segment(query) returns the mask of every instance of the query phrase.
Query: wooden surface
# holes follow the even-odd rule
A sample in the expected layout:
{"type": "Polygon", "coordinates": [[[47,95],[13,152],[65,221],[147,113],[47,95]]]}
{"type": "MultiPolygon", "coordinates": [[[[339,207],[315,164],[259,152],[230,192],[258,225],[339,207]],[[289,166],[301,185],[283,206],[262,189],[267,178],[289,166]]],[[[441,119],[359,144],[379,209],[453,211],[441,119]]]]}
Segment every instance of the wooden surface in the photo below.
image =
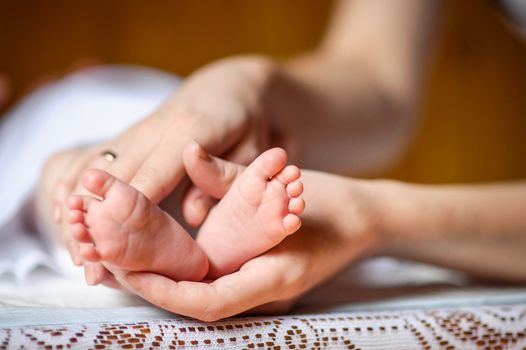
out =
{"type": "MultiPolygon", "coordinates": [[[[144,0],[86,1],[0,0],[0,72],[6,72],[13,80],[13,101],[31,88],[37,79],[62,73],[76,64],[93,61],[104,63],[123,62],[149,65],[186,75],[207,62],[227,55],[257,52],[283,58],[313,47],[321,36],[333,2],[302,0],[222,0],[148,1],[144,0]]],[[[430,72],[422,112],[422,122],[414,144],[400,163],[384,175],[412,181],[426,182],[482,181],[526,177],[526,45],[510,32],[486,3],[478,0],[454,1],[447,2],[445,16],[438,37],[435,54],[430,63],[430,72]]]]}
{"type": "Polygon", "coordinates": [[[469,182],[526,178],[526,41],[515,34],[486,2],[470,0],[466,1],[448,1],[434,56],[431,61],[429,80],[422,112],[422,123],[414,145],[400,164],[389,175],[410,181],[433,182],[469,182]]]}

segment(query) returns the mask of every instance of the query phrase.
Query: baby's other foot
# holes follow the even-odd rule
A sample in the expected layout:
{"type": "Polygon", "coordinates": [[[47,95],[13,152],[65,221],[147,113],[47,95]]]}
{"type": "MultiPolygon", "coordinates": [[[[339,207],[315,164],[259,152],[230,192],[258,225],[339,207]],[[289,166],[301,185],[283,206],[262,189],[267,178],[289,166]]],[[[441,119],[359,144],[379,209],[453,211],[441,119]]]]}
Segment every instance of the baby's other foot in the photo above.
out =
{"type": "Polygon", "coordinates": [[[151,202],[139,191],[102,170],[92,169],[86,171],[82,178],[82,184],[93,196],[71,196],[68,201],[68,219],[72,236],[80,243],[80,253],[84,259],[94,262],[101,262],[110,267],[115,267],[126,270],[155,272],[176,280],[200,280],[207,274],[208,264],[207,257],[187,232],[169,215],[151,202]]]}
{"type": "Polygon", "coordinates": [[[211,177],[224,175],[225,169],[236,177],[228,191],[217,205],[212,209],[199,231],[197,241],[208,256],[210,264],[209,277],[218,277],[236,270],[248,260],[265,252],[278,244],[287,236],[297,231],[301,225],[299,215],[304,211],[305,202],[299,197],[304,189],[300,179],[300,170],[295,166],[286,166],[287,156],[286,152],[278,147],[263,153],[246,168],[227,162],[201,156],[204,150],[194,143],[185,154],[185,162],[189,175],[196,185],[208,180],[195,178],[205,176],[211,177]]]}

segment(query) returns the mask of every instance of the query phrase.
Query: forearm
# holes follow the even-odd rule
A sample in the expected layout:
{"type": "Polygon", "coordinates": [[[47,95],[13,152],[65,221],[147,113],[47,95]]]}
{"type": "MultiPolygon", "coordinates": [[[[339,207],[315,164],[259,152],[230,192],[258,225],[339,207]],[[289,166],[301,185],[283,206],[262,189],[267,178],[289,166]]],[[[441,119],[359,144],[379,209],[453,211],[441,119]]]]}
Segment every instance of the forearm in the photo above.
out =
{"type": "Polygon", "coordinates": [[[414,104],[396,98],[380,86],[368,69],[357,62],[336,63],[332,65],[326,59],[313,56],[302,59],[303,70],[294,72],[284,67],[275,80],[275,84],[272,88],[271,102],[266,103],[270,108],[271,123],[278,136],[278,144],[288,150],[292,161],[306,168],[318,169],[324,171],[360,175],[369,174],[383,168],[394,160],[409,141],[415,117],[414,104]]]}
{"type": "Polygon", "coordinates": [[[423,67],[428,50],[429,39],[432,35],[432,20],[435,10],[434,2],[406,0],[398,2],[375,0],[371,1],[342,1],[324,40],[317,49],[290,61],[279,67],[268,93],[269,115],[284,145],[291,151],[293,160],[305,167],[345,173],[362,174],[377,170],[392,162],[410,140],[421,89],[423,67]]]}
{"type": "Polygon", "coordinates": [[[421,186],[389,182],[384,185],[388,194],[384,202],[382,231],[385,235],[385,253],[393,255],[418,260],[466,271],[478,276],[515,281],[526,281],[526,182],[463,186],[421,186]]]}

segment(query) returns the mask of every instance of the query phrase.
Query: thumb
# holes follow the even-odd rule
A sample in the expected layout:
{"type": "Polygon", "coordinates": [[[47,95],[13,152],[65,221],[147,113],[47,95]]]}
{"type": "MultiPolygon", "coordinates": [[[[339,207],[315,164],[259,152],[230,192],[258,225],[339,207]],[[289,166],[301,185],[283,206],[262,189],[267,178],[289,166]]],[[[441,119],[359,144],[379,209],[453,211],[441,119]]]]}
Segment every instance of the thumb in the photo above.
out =
{"type": "Polygon", "coordinates": [[[183,155],[183,162],[187,173],[191,181],[200,189],[207,194],[217,199],[222,198],[230,188],[232,184],[246,167],[210,155],[205,149],[196,142],[193,142],[185,148],[183,155]]]}

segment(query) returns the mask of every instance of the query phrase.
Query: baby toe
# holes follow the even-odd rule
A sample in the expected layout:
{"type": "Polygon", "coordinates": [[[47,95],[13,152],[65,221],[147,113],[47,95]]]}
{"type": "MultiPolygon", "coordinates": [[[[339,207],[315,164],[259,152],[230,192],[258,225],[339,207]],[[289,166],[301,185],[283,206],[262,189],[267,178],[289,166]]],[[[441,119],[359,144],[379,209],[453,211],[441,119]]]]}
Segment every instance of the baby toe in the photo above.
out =
{"type": "Polygon", "coordinates": [[[296,197],[300,196],[303,192],[303,183],[297,180],[288,184],[286,187],[287,194],[291,197],[296,197]]]}
{"type": "Polygon", "coordinates": [[[299,217],[297,215],[293,214],[287,214],[283,220],[283,225],[287,233],[287,234],[291,234],[297,231],[301,226],[301,221],[299,217]]]}
{"type": "Polygon", "coordinates": [[[93,244],[87,243],[82,243],[84,244],[80,244],[79,251],[82,258],[88,261],[95,262],[97,262],[101,260],[100,254],[99,253],[93,244]]]}
{"type": "Polygon", "coordinates": [[[77,195],[73,195],[68,198],[67,203],[67,207],[71,210],[78,210],[83,212],[87,211],[91,202],[95,200],[94,198],[87,196],[77,195]]]}
{"type": "Polygon", "coordinates": [[[289,202],[288,208],[291,213],[298,215],[302,214],[305,208],[305,201],[301,198],[292,198],[289,202]]]}
{"type": "Polygon", "coordinates": [[[77,241],[84,243],[93,243],[92,237],[91,236],[86,226],[80,223],[77,223],[70,226],[70,233],[73,238],[77,241]]]}
{"type": "Polygon", "coordinates": [[[104,198],[113,185],[116,181],[116,178],[111,175],[103,170],[95,169],[90,169],[85,171],[82,178],[82,182],[85,188],[92,193],[103,198],[104,198]]]}
{"type": "Polygon", "coordinates": [[[282,171],[275,176],[279,181],[285,185],[286,185],[300,178],[301,173],[299,168],[298,167],[293,165],[288,165],[290,166],[285,167],[282,171]]]}
{"type": "Polygon", "coordinates": [[[71,195],[73,196],[68,197],[66,204],[67,204],[67,208],[71,210],[83,210],[84,207],[83,202],[82,196],[75,195],[71,195]]]}
{"type": "Polygon", "coordinates": [[[83,224],[85,221],[85,213],[79,210],[69,210],[67,214],[67,222],[70,224],[74,224],[78,223],[83,224]]]}

